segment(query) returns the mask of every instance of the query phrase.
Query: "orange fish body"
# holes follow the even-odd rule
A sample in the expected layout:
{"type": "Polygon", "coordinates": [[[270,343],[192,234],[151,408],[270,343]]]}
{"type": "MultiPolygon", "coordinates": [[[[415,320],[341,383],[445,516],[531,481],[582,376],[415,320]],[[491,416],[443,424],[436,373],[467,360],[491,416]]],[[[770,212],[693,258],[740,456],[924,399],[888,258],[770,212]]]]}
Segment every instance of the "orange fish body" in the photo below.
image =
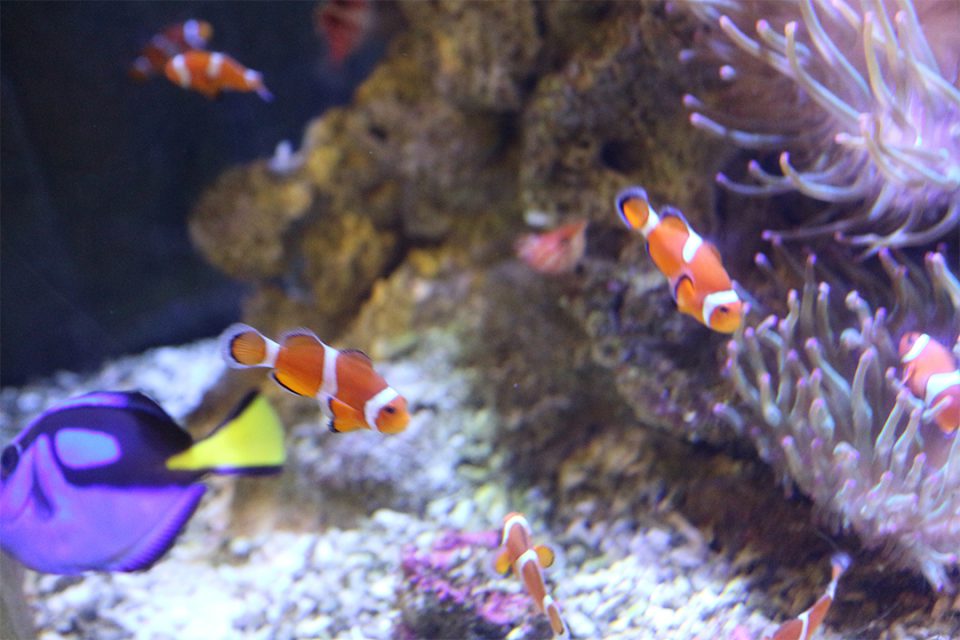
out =
{"type": "Polygon", "coordinates": [[[515,512],[507,515],[504,519],[501,545],[502,550],[496,558],[495,567],[496,571],[505,575],[512,569],[520,578],[539,611],[547,616],[555,637],[569,637],[569,633],[558,606],[551,596],[547,593],[542,570],[552,565],[555,557],[551,549],[543,545],[533,545],[530,527],[524,515],[515,512]]]}
{"type": "Polygon", "coordinates": [[[164,71],[165,66],[169,59],[179,54],[189,50],[205,48],[213,33],[213,29],[209,22],[198,20],[189,20],[183,23],[171,25],[151,38],[150,42],[142,49],[141,53],[134,61],[130,69],[130,76],[137,80],[144,81],[164,71]]]}
{"type": "Polygon", "coordinates": [[[616,207],[621,218],[627,227],[644,235],[652,261],[669,281],[672,293],[680,312],[691,316],[709,328],[722,333],[732,333],[741,325],[743,317],[743,305],[723,264],[716,247],[703,239],[693,230],[680,212],[672,208],[659,215],[650,204],[645,190],[639,187],[631,187],[621,192],[616,198],[616,207]]]}
{"type": "Polygon", "coordinates": [[[538,272],[555,275],[572,271],[584,255],[586,244],[585,231],[588,223],[585,219],[566,224],[545,233],[523,235],[516,243],[516,253],[525,263],[538,272]]]}
{"type": "Polygon", "coordinates": [[[901,339],[899,347],[905,383],[916,397],[922,400],[929,411],[933,412],[935,422],[943,432],[948,434],[956,432],[960,426],[960,372],[956,358],[946,347],[926,334],[912,332],[904,335],[901,339]]]}
{"type": "Polygon", "coordinates": [[[300,330],[284,334],[278,343],[270,340],[248,325],[236,324],[226,330],[221,339],[222,353],[228,365],[235,368],[269,367],[277,384],[298,395],[316,398],[333,431],[346,432],[367,428],[386,434],[395,434],[404,430],[409,422],[407,401],[374,370],[369,357],[357,350],[339,351],[319,340],[312,332],[300,330]]]}
{"type": "Polygon", "coordinates": [[[850,558],[846,554],[838,553],[831,559],[832,571],[831,580],[824,594],[808,609],[795,618],[790,620],[778,627],[773,636],[767,636],[764,640],[810,640],[822,623],[834,600],[837,584],[843,573],[849,568],[850,558]]]}
{"type": "Polygon", "coordinates": [[[222,91],[255,92],[266,101],[272,100],[272,95],[264,85],[261,73],[245,67],[231,57],[223,53],[194,50],[176,55],[166,63],[165,74],[170,81],[184,88],[196,91],[212,99],[217,97],[222,91]]]}

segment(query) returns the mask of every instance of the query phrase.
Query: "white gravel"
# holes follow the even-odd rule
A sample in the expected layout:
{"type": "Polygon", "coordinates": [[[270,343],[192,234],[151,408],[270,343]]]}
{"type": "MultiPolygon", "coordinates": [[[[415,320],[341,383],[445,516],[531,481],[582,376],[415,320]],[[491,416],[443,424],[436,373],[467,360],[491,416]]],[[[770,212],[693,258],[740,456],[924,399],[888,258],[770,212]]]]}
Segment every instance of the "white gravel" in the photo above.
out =
{"type": "MultiPolygon", "coordinates": [[[[454,368],[455,345],[440,333],[426,336],[408,360],[376,365],[411,400],[415,411],[409,431],[392,439],[370,434],[331,435],[314,424],[293,425],[288,431],[292,485],[318,492],[321,510],[324,483],[338,484],[340,493],[356,491],[357,519],[315,530],[276,530],[234,538],[228,534],[235,480],[218,476],[207,480],[212,489],[170,553],[147,572],[132,574],[92,574],[82,577],[45,576],[28,572],[25,586],[41,639],[117,639],[182,640],[324,638],[410,638],[401,632],[398,593],[406,589],[400,559],[413,548],[425,554],[446,530],[494,530],[507,510],[524,510],[536,529],[535,538],[555,545],[561,560],[547,574],[575,638],[642,639],[727,638],[739,624],[757,638],[772,623],[747,607],[748,585],[734,575],[728,563],[669,519],[636,531],[636,523],[574,523],[565,531],[548,532],[542,518],[548,507],[535,491],[509,497],[496,470],[477,463],[490,453],[489,437],[498,418],[490,409],[469,401],[475,374],[454,368]]],[[[187,413],[223,371],[215,341],[208,340],[177,348],[163,348],[113,362],[89,377],[62,373],[41,384],[0,391],[0,423],[10,433],[34,413],[69,396],[97,388],[145,390],[176,417],[187,413]]],[[[451,577],[507,594],[521,591],[516,579],[491,576],[489,548],[467,548],[450,569],[451,577]]],[[[506,638],[543,638],[546,627],[531,606],[506,638]]]]}

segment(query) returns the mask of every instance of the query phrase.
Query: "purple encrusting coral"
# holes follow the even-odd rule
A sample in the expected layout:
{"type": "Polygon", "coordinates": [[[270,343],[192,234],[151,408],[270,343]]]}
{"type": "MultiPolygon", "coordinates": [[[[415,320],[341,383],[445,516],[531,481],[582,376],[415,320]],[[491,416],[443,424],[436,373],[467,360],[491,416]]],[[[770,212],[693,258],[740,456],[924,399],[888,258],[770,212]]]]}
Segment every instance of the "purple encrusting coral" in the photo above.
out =
{"type": "MultiPolygon", "coordinates": [[[[890,315],[883,306],[875,310],[854,290],[845,295],[845,310],[836,305],[837,297],[826,282],[816,282],[813,257],[807,261],[802,292],[789,291],[786,317],[769,316],[755,327],[742,328],[729,343],[728,370],[744,407],[717,406],[715,410],[752,438],[762,458],[776,469],[788,486],[791,481],[812,498],[826,524],[835,530],[853,529],[867,547],[883,547],[898,564],[921,571],[936,589],[951,588],[949,573],[957,569],[960,546],[960,436],[956,433],[946,435],[923,416],[924,405],[902,384],[896,340],[903,331],[920,328],[953,341],[960,322],[960,284],[940,252],[926,255],[928,279],[910,273],[886,252],[881,252],[882,262],[895,283],[895,313],[890,315]]],[[[757,256],[760,267],[770,264],[761,256],[757,256]]]]}
{"type": "Polygon", "coordinates": [[[417,606],[404,608],[407,612],[398,631],[400,637],[421,637],[425,634],[438,637],[493,637],[498,632],[502,635],[530,610],[530,599],[524,594],[507,592],[490,586],[488,578],[473,565],[483,562],[500,541],[497,531],[471,532],[448,531],[436,539],[427,552],[418,551],[413,545],[405,547],[401,563],[406,586],[406,597],[417,599],[417,606]],[[429,614],[438,606],[444,608],[444,616],[438,616],[429,614]],[[435,628],[436,621],[442,618],[447,626],[443,629],[435,628]]]}
{"type": "MultiPolygon", "coordinates": [[[[752,184],[737,183],[720,173],[718,180],[735,191],[767,196],[794,190],[835,205],[807,229],[792,233],[831,232],[872,252],[882,247],[919,246],[946,236],[960,225],[960,46],[953,30],[960,21],[960,3],[953,0],[914,3],[910,0],[782,0],[774,3],[755,0],[688,0],[695,14],[720,30],[705,40],[707,51],[725,63],[720,69],[721,78],[732,83],[721,106],[709,105],[692,96],[684,97],[694,125],[749,149],[779,150],[779,174],[766,171],[757,160],[748,164],[752,184]]],[[[695,49],[683,54],[686,58],[698,57],[695,49]]]]}

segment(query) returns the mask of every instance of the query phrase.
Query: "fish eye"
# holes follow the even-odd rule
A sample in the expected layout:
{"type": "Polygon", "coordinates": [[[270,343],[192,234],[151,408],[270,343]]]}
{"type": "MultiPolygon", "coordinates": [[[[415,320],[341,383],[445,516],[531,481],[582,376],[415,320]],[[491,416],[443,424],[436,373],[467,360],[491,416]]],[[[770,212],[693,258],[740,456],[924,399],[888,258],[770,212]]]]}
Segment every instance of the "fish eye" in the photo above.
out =
{"type": "Polygon", "coordinates": [[[729,313],[729,309],[728,307],[724,305],[725,306],[721,306],[717,309],[722,313],[725,313],[723,314],[729,313]]]}
{"type": "Polygon", "coordinates": [[[20,448],[18,444],[11,444],[4,449],[2,454],[0,454],[0,471],[2,471],[2,475],[5,477],[12,473],[16,468],[19,462],[20,454],[20,448]]]}
{"type": "Polygon", "coordinates": [[[394,407],[390,406],[386,406],[385,408],[384,406],[384,411],[388,414],[392,414],[396,413],[396,409],[394,407]]]}

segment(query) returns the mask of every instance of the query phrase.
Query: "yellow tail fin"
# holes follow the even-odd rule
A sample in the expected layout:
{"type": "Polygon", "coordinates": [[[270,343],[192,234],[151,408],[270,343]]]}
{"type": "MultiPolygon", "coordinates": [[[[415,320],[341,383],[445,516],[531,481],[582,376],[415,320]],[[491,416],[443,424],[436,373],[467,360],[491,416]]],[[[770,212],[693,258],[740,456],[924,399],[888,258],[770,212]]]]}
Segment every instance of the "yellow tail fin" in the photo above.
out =
{"type": "Polygon", "coordinates": [[[185,451],[171,457],[166,463],[167,469],[180,470],[213,471],[223,473],[266,473],[279,471],[285,461],[284,430],[279,418],[266,398],[254,392],[245,397],[232,414],[214,432],[185,451]]]}

